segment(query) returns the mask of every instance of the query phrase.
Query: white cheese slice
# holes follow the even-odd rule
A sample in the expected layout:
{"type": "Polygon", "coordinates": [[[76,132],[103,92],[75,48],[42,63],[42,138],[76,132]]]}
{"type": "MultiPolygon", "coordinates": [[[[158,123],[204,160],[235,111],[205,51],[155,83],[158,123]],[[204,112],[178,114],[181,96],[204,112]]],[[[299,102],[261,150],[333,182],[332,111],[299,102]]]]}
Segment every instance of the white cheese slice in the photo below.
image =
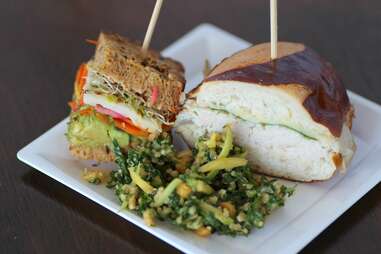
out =
{"type": "Polygon", "coordinates": [[[104,107],[131,119],[133,124],[143,129],[147,129],[151,133],[156,133],[161,132],[161,123],[154,119],[140,115],[136,110],[127,104],[118,102],[114,102],[109,100],[101,95],[94,94],[90,92],[86,92],[84,95],[84,103],[88,105],[95,106],[98,104],[104,107]]]}

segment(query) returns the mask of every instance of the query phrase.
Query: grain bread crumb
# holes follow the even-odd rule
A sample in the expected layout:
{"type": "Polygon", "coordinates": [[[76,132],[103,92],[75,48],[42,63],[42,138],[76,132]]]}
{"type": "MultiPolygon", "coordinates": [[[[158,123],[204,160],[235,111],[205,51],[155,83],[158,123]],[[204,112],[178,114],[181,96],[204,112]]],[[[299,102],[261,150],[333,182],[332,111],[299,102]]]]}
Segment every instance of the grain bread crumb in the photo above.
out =
{"type": "Polygon", "coordinates": [[[75,157],[79,159],[86,160],[95,160],[98,162],[110,162],[114,161],[115,158],[113,153],[108,146],[100,146],[93,148],[88,146],[74,145],[70,145],[69,148],[70,153],[75,157]]]}
{"type": "Polygon", "coordinates": [[[126,90],[132,92],[141,97],[147,102],[146,106],[154,109],[161,113],[167,121],[173,121],[180,108],[180,98],[185,86],[184,70],[181,64],[174,60],[160,56],[157,52],[150,50],[143,52],[140,45],[130,41],[126,38],[115,34],[109,34],[101,32],[99,36],[95,55],[93,60],[88,63],[95,70],[108,78],[113,82],[121,84],[126,90]],[[157,97],[153,102],[149,99],[152,95],[155,88],[160,88],[157,97]]]}

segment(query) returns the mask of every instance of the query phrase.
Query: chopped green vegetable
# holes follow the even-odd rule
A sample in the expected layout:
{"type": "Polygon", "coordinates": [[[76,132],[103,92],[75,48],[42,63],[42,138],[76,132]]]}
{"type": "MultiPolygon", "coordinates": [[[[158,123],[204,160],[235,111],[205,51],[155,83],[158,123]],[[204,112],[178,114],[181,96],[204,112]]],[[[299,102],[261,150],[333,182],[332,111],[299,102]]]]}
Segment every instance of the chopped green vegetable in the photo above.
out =
{"type": "Polygon", "coordinates": [[[171,194],[172,194],[179,184],[183,183],[182,182],[180,179],[176,178],[175,178],[167,185],[163,192],[159,193],[155,196],[155,201],[153,205],[156,207],[160,206],[166,202],[171,194]]]}
{"type": "Polygon", "coordinates": [[[114,138],[113,142],[114,152],[116,160],[115,158],[116,165],[117,164],[122,172],[122,174],[124,178],[124,182],[126,183],[130,183],[131,181],[131,177],[128,170],[127,165],[126,159],[122,152],[121,148],[116,140],[114,138]]]}
{"type": "Polygon", "coordinates": [[[209,185],[203,181],[201,180],[190,178],[189,177],[186,181],[186,182],[194,191],[203,193],[208,194],[210,194],[214,192],[214,189],[209,185]]]}
{"type": "Polygon", "coordinates": [[[234,221],[233,219],[229,217],[224,215],[221,210],[205,202],[200,202],[200,207],[206,212],[211,212],[215,218],[225,225],[229,225],[233,223],[234,223],[234,221]]]}
{"type": "Polygon", "coordinates": [[[122,208],[134,211],[143,217],[147,225],[155,226],[155,219],[168,221],[184,229],[191,230],[201,236],[207,236],[214,232],[232,236],[249,234],[253,228],[260,228],[264,226],[266,217],[274,210],[284,205],[286,198],[292,195],[294,189],[279,184],[274,180],[254,174],[248,165],[245,158],[246,150],[232,143],[233,137],[227,126],[224,133],[212,133],[210,137],[201,137],[192,152],[188,151],[176,154],[169,138],[159,138],[153,142],[131,148],[125,154],[119,146],[118,142],[114,140],[114,151],[119,169],[113,172],[108,187],[113,188],[121,204],[122,208]]]}

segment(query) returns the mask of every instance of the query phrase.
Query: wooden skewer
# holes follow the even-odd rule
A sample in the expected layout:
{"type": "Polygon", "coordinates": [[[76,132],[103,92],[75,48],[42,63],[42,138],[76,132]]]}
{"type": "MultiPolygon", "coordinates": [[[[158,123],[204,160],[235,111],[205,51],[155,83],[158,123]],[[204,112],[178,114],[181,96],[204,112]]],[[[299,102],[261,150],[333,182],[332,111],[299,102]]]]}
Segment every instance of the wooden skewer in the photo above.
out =
{"type": "Polygon", "coordinates": [[[146,51],[149,47],[150,42],[155,28],[160,11],[163,1],[164,0],[157,0],[152,14],[148,28],[146,33],[145,36],[142,48],[143,51],[146,51]]]}
{"type": "Polygon", "coordinates": [[[277,32],[278,29],[277,24],[277,0],[270,0],[270,15],[271,35],[271,59],[273,60],[277,58],[277,43],[278,39],[277,32]]]}

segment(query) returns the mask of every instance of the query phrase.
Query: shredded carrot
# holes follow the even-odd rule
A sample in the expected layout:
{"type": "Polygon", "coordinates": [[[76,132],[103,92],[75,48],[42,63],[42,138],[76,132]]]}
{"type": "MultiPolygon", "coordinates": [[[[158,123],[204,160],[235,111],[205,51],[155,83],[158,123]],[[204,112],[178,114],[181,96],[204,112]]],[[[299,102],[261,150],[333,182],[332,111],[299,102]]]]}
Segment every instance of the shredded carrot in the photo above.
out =
{"type": "Polygon", "coordinates": [[[69,102],[68,103],[68,104],[72,111],[74,112],[78,110],[78,106],[76,102],[75,101],[71,101],[69,102]]]}
{"type": "Polygon", "coordinates": [[[132,126],[137,127],[135,128],[141,129],[139,127],[135,126],[130,118],[127,117],[122,119],[121,120],[127,123],[132,126]]]}
{"type": "Polygon", "coordinates": [[[87,75],[87,68],[86,64],[82,63],[77,71],[75,85],[75,89],[74,87],[76,99],[79,103],[79,105],[83,105],[83,95],[84,93],[83,88],[85,84],[87,75]]]}
{"type": "Polygon", "coordinates": [[[87,39],[85,41],[90,44],[92,44],[96,46],[97,44],[97,40],[87,39]]]}
{"type": "Polygon", "coordinates": [[[140,129],[140,128],[129,123],[125,121],[118,119],[114,119],[115,125],[118,128],[134,136],[137,136],[147,138],[150,134],[150,133],[144,130],[140,129]]]}
{"type": "Polygon", "coordinates": [[[84,104],[83,101],[83,87],[85,83],[87,74],[87,68],[85,63],[81,64],[76,73],[76,76],[74,84],[74,89],[75,101],[71,101],[68,103],[71,108],[73,112],[77,111],[80,106],[84,104]]]}
{"type": "Polygon", "coordinates": [[[92,107],[88,107],[88,108],[83,109],[80,111],[79,112],[80,115],[84,116],[85,115],[89,115],[93,112],[93,108],[92,107]]]}
{"type": "Polygon", "coordinates": [[[106,124],[110,124],[110,118],[107,116],[103,114],[96,112],[95,115],[98,119],[99,120],[104,123],[106,124]]]}

